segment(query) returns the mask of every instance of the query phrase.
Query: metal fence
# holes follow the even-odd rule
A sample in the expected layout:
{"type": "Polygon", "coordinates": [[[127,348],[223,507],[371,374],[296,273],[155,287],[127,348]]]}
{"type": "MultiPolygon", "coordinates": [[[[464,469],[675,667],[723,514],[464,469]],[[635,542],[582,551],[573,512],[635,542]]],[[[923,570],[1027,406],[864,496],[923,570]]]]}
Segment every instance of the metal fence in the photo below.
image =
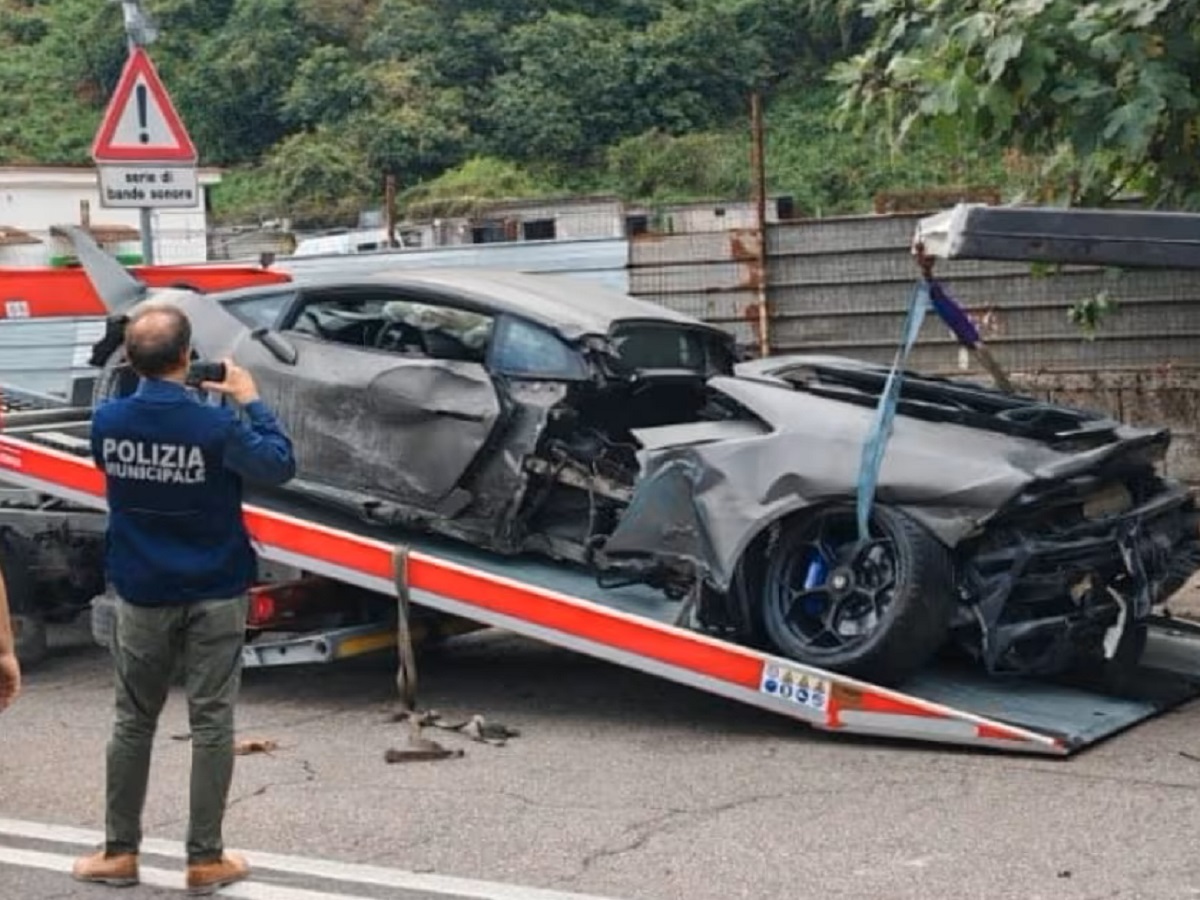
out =
{"type": "MultiPolygon", "coordinates": [[[[972,316],[999,362],[1031,393],[1103,410],[1128,421],[1167,424],[1175,435],[1168,470],[1200,483],[1200,271],[1131,270],[1119,274],[1095,267],[1069,267],[1041,275],[1030,264],[940,260],[935,273],[972,316]],[[1116,304],[1090,336],[1067,316],[1073,307],[1106,291],[1116,304]]],[[[764,295],[769,309],[768,347],[772,354],[798,352],[848,355],[887,364],[894,357],[918,274],[910,247],[920,214],[901,214],[783,222],[767,226],[765,264],[760,263],[755,230],[736,230],[718,234],[641,235],[630,243],[630,293],[722,325],[751,347],[759,346],[758,309],[764,295]]],[[[908,363],[914,369],[947,375],[982,376],[942,322],[929,316],[908,363]]]]}
{"type": "MultiPolygon", "coordinates": [[[[630,244],[630,287],[634,294],[722,324],[747,343],[758,343],[755,323],[760,286],[764,284],[770,315],[769,347],[772,353],[802,352],[843,353],[883,362],[892,359],[918,273],[909,249],[919,215],[898,215],[795,221],[768,226],[765,272],[758,269],[754,231],[640,237],[630,244]]],[[[1029,264],[941,260],[936,274],[973,316],[1001,363],[1013,371],[1092,370],[1200,365],[1200,272],[1131,270],[1120,274],[1093,267],[1070,267],[1040,275],[1029,264]],[[1091,339],[1067,317],[1070,308],[1106,291],[1117,304],[1103,319],[1091,339]]],[[[946,327],[931,317],[922,331],[912,364],[927,371],[963,372],[965,360],[946,327]]]]}
{"type": "MultiPolygon", "coordinates": [[[[209,257],[209,233],[203,226],[168,219],[164,224],[156,224],[152,232],[152,246],[155,265],[201,263],[209,257]]],[[[67,240],[56,236],[46,229],[29,229],[25,231],[34,242],[0,246],[0,266],[39,266],[68,264],[74,258],[74,251],[67,240]]],[[[135,265],[143,263],[141,238],[139,232],[131,226],[93,225],[93,236],[102,247],[127,264],[135,265]]]]}
{"type": "Polygon", "coordinates": [[[61,317],[57,318],[0,319],[0,382],[32,392],[70,398],[73,386],[79,380],[94,377],[96,370],[88,365],[92,346],[104,333],[104,320],[99,317],[61,317]]]}

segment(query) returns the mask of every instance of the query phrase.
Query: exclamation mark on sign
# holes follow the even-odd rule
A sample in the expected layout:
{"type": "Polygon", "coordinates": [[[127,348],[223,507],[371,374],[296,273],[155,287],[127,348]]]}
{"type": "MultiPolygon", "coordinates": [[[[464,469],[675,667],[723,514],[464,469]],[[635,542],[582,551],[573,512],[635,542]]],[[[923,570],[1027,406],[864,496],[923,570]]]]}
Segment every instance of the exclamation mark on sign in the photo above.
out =
{"type": "Polygon", "coordinates": [[[141,83],[136,86],[136,99],[138,111],[138,116],[140,132],[140,140],[142,144],[148,144],[150,137],[148,132],[147,115],[147,87],[141,83]]]}

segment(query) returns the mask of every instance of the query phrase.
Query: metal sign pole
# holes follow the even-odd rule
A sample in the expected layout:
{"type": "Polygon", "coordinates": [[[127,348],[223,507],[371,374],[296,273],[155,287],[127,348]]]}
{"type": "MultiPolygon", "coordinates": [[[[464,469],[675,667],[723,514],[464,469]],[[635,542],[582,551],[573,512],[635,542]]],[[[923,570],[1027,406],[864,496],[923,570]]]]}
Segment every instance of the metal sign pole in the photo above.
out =
{"type": "MultiPolygon", "coordinates": [[[[122,5],[124,22],[127,38],[127,49],[131,53],[139,46],[148,42],[147,38],[153,37],[146,32],[153,30],[140,7],[140,0],[119,0],[122,5]]],[[[152,265],[154,261],[154,253],[151,208],[144,206],[139,208],[139,230],[141,241],[143,265],[152,265]]]]}

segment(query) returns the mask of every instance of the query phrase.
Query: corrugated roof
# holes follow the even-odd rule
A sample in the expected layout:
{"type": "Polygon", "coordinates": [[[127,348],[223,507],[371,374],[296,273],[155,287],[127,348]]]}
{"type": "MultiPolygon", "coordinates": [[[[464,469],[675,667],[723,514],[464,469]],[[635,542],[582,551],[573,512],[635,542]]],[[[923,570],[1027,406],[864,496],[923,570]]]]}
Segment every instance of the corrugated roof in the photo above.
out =
{"type": "Polygon", "coordinates": [[[85,228],[98,243],[105,243],[129,241],[135,241],[140,239],[140,232],[131,226],[119,225],[92,225],[85,228]]]}
{"type": "Polygon", "coordinates": [[[40,240],[27,232],[11,226],[0,225],[0,246],[10,246],[40,244],[40,240]]]}

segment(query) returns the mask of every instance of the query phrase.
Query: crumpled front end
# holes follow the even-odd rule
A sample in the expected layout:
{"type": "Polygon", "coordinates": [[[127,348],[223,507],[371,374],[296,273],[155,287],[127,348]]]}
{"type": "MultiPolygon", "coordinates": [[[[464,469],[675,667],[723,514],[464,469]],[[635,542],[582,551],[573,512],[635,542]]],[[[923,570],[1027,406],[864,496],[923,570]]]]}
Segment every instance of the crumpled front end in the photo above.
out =
{"type": "Polygon", "coordinates": [[[1001,514],[983,536],[960,549],[960,590],[964,602],[958,623],[961,643],[993,673],[1050,674],[1061,672],[1089,648],[1102,647],[1106,656],[1115,655],[1123,638],[1159,604],[1168,599],[1200,566],[1200,520],[1194,498],[1185,486],[1158,478],[1151,469],[1077,479],[1031,490],[1001,514]]]}

